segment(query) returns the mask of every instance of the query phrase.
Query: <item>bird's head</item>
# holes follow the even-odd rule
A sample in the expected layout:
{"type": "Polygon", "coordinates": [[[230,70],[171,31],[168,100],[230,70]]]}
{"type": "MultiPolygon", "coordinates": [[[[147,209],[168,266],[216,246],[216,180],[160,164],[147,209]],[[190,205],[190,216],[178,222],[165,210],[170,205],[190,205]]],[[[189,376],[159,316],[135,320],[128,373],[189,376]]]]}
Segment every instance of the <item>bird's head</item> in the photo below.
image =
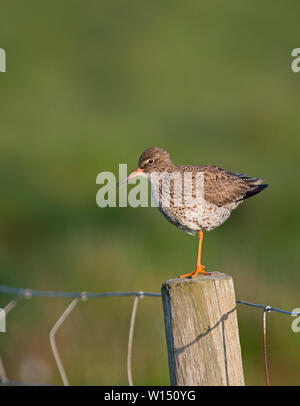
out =
{"type": "Polygon", "coordinates": [[[165,150],[161,148],[156,147],[152,147],[144,151],[140,157],[138,164],[138,168],[133,172],[126,178],[121,181],[117,184],[118,186],[123,183],[137,176],[141,176],[148,177],[151,173],[156,172],[168,171],[174,167],[170,159],[169,153],[165,150]]]}
{"type": "Polygon", "coordinates": [[[166,150],[157,147],[153,147],[144,151],[140,157],[138,164],[138,168],[146,174],[152,172],[160,172],[168,169],[172,165],[169,154],[166,150]]]}

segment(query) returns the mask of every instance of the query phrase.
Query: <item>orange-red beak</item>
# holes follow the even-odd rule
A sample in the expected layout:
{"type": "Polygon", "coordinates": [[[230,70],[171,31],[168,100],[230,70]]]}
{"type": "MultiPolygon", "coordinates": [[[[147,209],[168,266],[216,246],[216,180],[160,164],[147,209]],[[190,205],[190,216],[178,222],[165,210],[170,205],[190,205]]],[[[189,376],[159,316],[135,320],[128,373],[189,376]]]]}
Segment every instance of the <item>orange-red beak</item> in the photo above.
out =
{"type": "Polygon", "coordinates": [[[141,174],[144,170],[145,169],[141,169],[139,168],[134,171],[128,176],[122,180],[117,183],[116,186],[119,186],[124,183],[131,179],[136,177],[140,175],[141,175],[141,174]]]}

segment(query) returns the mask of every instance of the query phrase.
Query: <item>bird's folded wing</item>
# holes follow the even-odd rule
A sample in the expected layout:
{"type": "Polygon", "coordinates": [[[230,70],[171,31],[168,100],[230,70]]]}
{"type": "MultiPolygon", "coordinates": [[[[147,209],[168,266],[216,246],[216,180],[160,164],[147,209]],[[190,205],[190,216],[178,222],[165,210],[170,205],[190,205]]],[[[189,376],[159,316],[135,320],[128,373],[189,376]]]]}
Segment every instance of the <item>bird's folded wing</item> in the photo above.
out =
{"type": "Polygon", "coordinates": [[[261,185],[264,178],[251,178],[242,173],[236,173],[230,172],[218,167],[210,165],[203,165],[199,166],[189,165],[184,166],[178,166],[179,170],[186,172],[191,172],[195,174],[200,172],[204,173],[204,199],[219,206],[223,206],[227,204],[233,203],[248,197],[257,193],[268,185],[261,185]]]}
{"type": "Polygon", "coordinates": [[[251,189],[251,187],[246,180],[242,178],[237,174],[230,173],[220,168],[212,166],[205,166],[204,169],[204,196],[206,200],[211,202],[219,206],[221,206],[238,201],[240,199],[251,189]]]}

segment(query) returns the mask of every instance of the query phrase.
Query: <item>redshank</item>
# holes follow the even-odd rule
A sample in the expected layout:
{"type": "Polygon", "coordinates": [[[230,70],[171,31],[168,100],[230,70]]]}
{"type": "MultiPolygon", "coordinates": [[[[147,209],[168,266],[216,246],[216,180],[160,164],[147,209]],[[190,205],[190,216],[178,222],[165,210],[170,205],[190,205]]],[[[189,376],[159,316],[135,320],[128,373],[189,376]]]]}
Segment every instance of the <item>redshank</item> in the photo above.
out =
{"type": "Polygon", "coordinates": [[[199,273],[209,275],[201,261],[203,237],[203,231],[210,231],[221,225],[229,218],[232,211],[236,208],[246,199],[264,190],[268,185],[262,183],[264,178],[253,178],[240,173],[233,173],[212,165],[186,165],[176,166],[172,163],[169,153],[161,148],[153,147],[144,151],[139,160],[137,169],[119,183],[119,185],[137,176],[144,176],[150,181],[153,199],[160,211],[172,224],[190,234],[198,234],[198,252],[196,268],[190,273],[179,276],[195,278],[199,273]],[[169,184],[169,188],[163,187],[164,183],[169,184]]]}

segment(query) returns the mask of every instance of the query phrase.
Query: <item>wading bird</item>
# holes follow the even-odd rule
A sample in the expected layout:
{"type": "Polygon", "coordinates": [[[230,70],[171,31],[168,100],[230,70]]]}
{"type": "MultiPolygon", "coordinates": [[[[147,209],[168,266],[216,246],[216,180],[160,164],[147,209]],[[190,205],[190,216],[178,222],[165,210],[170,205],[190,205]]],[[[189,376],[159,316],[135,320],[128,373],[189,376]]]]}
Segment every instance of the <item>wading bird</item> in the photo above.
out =
{"type": "Polygon", "coordinates": [[[165,150],[155,146],[144,151],[139,160],[137,169],[116,185],[120,185],[128,180],[138,176],[143,176],[150,180],[153,198],[159,210],[172,224],[190,234],[197,234],[199,238],[197,263],[194,271],[179,277],[194,277],[201,273],[209,276],[201,262],[203,232],[212,230],[219,226],[229,218],[232,211],[236,208],[246,199],[264,190],[268,185],[262,183],[264,178],[252,178],[240,173],[233,173],[211,165],[184,165],[176,166],[172,163],[169,153],[165,150]],[[165,181],[170,187],[163,187],[165,181]]]}

